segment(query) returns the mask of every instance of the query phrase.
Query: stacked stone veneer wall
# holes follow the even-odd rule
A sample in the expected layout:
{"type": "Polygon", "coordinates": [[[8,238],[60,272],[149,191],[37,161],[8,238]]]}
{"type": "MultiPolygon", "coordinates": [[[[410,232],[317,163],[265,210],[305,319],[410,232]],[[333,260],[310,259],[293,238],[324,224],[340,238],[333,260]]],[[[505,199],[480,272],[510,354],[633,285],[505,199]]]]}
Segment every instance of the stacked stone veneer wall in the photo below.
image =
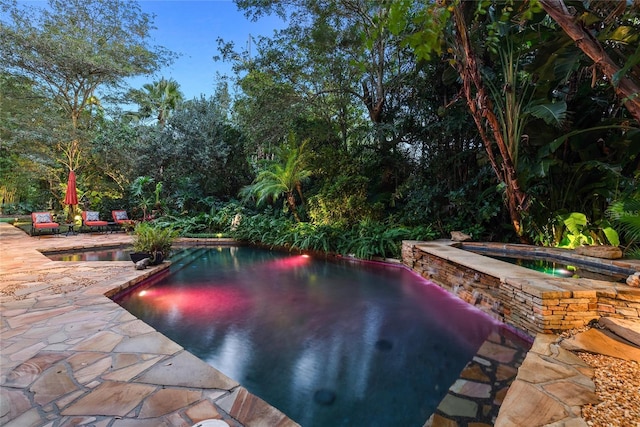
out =
{"type": "Polygon", "coordinates": [[[492,316],[533,336],[538,333],[552,333],[585,326],[592,320],[605,316],[633,319],[640,319],[640,290],[623,284],[583,279],[563,279],[550,276],[453,247],[450,241],[427,242],[405,241],[402,247],[402,260],[404,264],[425,278],[430,280],[469,303],[476,306],[492,316]]]}

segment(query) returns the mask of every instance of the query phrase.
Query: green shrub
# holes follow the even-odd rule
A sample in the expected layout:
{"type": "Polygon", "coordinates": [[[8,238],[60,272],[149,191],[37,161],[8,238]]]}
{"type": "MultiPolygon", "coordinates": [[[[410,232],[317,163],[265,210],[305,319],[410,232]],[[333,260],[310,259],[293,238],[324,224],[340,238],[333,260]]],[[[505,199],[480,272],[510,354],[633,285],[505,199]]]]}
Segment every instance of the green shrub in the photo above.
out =
{"type": "Polygon", "coordinates": [[[160,254],[165,258],[169,256],[171,251],[172,245],[178,234],[177,231],[170,228],[163,228],[148,222],[141,222],[136,225],[134,229],[133,242],[133,250],[136,252],[143,252],[152,254],[152,262],[160,254]]]}
{"type": "Polygon", "coordinates": [[[345,255],[353,255],[359,258],[368,259],[375,257],[398,258],[400,254],[402,240],[432,240],[438,234],[428,226],[407,227],[390,223],[371,220],[365,220],[353,227],[348,227],[325,225],[317,225],[310,223],[297,223],[282,216],[273,216],[271,212],[243,217],[239,225],[232,235],[236,239],[269,246],[301,250],[321,251],[327,253],[335,253],[345,255]]]}

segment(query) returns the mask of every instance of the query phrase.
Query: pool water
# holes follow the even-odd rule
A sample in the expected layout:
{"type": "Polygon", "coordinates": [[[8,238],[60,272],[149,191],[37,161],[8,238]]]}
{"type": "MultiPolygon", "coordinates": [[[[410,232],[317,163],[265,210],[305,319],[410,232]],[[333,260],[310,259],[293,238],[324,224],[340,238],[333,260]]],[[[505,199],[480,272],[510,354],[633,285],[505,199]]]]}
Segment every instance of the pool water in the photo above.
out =
{"type": "Polygon", "coordinates": [[[546,259],[524,258],[518,258],[502,256],[490,256],[493,258],[513,264],[557,277],[576,278],[581,278],[614,282],[625,282],[627,276],[618,274],[611,272],[607,274],[590,270],[587,268],[576,263],[572,265],[565,262],[555,261],[546,259]]]}
{"type": "Polygon", "coordinates": [[[246,247],[190,248],[172,266],[170,275],[149,287],[139,287],[115,300],[127,310],[280,410],[304,427],[327,426],[422,426],[436,408],[467,363],[492,331],[501,331],[500,326],[484,314],[404,268],[372,263],[338,262],[246,247]]]}
{"type": "Polygon", "coordinates": [[[132,247],[116,247],[118,248],[110,247],[112,248],[97,249],[82,251],[49,253],[45,254],[48,258],[54,261],[131,261],[129,254],[132,250],[132,247]]]}

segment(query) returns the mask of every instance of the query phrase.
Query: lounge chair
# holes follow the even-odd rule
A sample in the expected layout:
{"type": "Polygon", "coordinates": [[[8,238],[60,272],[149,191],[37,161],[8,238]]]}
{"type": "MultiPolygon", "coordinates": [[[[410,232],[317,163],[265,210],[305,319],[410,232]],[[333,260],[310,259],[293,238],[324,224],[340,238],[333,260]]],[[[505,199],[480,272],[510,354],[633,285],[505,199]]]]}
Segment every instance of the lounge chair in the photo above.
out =
{"type": "Polygon", "coordinates": [[[81,215],[82,217],[82,225],[90,229],[97,229],[97,231],[106,231],[106,226],[107,228],[108,222],[107,221],[103,221],[99,219],[99,212],[93,211],[82,211],[81,215]]]}
{"type": "Polygon", "coordinates": [[[41,231],[49,229],[55,234],[59,232],[59,224],[53,221],[51,213],[47,212],[33,212],[31,215],[32,219],[32,223],[31,234],[32,236],[41,231]]]}
{"type": "Polygon", "coordinates": [[[119,226],[127,228],[131,228],[135,225],[135,221],[128,218],[127,212],[124,210],[113,210],[112,212],[112,216],[115,223],[119,226]]]}

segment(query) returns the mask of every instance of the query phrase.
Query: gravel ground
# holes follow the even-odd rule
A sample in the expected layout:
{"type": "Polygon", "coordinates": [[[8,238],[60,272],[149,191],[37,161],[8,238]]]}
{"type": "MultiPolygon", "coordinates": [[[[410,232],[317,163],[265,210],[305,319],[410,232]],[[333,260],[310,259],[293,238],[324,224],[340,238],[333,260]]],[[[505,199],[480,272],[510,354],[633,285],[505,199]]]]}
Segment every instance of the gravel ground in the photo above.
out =
{"type": "MultiPolygon", "coordinates": [[[[584,352],[576,352],[578,356],[594,370],[594,376],[595,392],[601,402],[596,405],[587,405],[582,408],[582,417],[589,427],[640,427],[640,363],[633,361],[629,361],[603,355],[584,352]]],[[[565,331],[560,336],[566,338],[585,331],[592,327],[602,329],[596,322],[587,327],[565,331]]]]}
{"type": "Polygon", "coordinates": [[[594,381],[596,388],[596,393],[602,402],[596,405],[587,405],[582,408],[582,415],[588,426],[599,427],[640,427],[640,363],[633,361],[627,361],[603,355],[587,353],[578,353],[578,356],[594,369],[594,381]]]}

